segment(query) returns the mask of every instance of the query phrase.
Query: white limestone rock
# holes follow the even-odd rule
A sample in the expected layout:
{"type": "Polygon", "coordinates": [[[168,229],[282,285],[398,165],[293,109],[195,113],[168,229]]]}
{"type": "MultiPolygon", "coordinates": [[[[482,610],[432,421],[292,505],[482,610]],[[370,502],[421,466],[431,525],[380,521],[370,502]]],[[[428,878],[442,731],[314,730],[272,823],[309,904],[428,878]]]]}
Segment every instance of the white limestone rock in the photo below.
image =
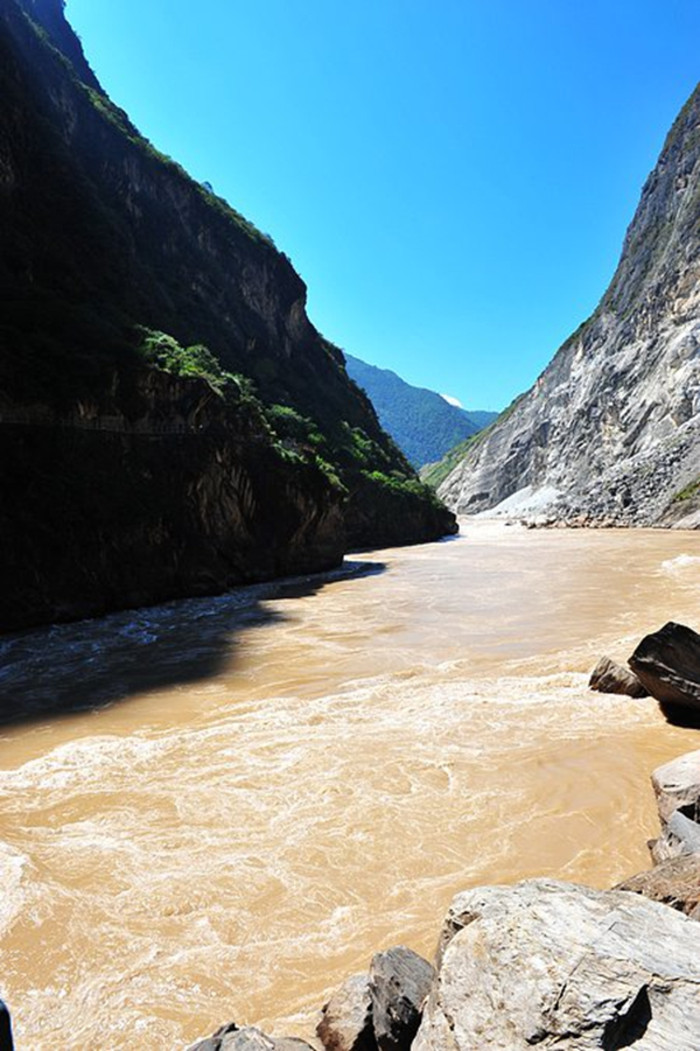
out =
{"type": "Polygon", "coordinates": [[[700,940],[696,923],[666,906],[623,891],[598,891],[550,880],[532,880],[509,887],[481,887],[456,896],[446,920],[440,945],[441,964],[412,1051],[528,1051],[533,1047],[563,1051],[611,1051],[632,1046],[637,1051],[697,1051],[700,1046],[700,940]]]}
{"type": "Polygon", "coordinates": [[[656,769],[652,775],[652,783],[656,796],[659,815],[664,827],[675,810],[681,810],[688,817],[697,822],[700,817],[700,749],[685,754],[656,769]]]}

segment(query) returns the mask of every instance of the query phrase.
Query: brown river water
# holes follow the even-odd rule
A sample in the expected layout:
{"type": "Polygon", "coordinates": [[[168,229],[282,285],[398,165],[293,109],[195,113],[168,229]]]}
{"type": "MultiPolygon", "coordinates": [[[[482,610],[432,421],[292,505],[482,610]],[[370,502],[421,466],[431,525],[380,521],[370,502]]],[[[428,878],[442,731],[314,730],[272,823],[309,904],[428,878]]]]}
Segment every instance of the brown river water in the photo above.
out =
{"type": "Polygon", "coordinates": [[[624,661],[640,637],[672,618],[700,628],[700,533],[652,531],[534,531],[484,522],[465,524],[460,539],[355,557],[357,573],[249,588],[222,598],[189,601],[1,640],[1,702],[27,713],[24,721],[0,728],[0,990],[14,1012],[18,1051],[84,1051],[88,1048],[176,1050],[227,1021],[258,1024],[274,1034],[310,1036],[323,998],[346,976],[367,967],[372,952],[400,942],[430,956],[452,894],[471,885],[547,875],[606,887],[649,865],[645,842],[657,829],[648,775],[655,766],[700,744],[700,730],[670,725],[654,701],[595,695],[586,689],[588,671],[602,652],[624,661]],[[42,711],[59,702],[63,715],[42,711]]]}

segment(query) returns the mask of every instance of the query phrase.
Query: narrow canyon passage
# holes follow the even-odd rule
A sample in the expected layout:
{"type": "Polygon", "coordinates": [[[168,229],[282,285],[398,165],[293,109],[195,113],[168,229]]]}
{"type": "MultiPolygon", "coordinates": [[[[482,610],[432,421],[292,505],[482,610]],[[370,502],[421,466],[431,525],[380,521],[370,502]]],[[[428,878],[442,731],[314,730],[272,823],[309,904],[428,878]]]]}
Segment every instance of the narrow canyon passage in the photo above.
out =
{"type": "Polygon", "coordinates": [[[548,875],[605,887],[649,865],[645,841],[657,831],[649,774],[654,766],[700,744],[700,731],[669,725],[654,701],[590,694],[587,675],[602,652],[624,661],[641,637],[671,619],[700,627],[700,538],[697,533],[650,531],[532,531],[485,522],[465,522],[461,538],[437,544],[352,557],[375,564],[373,571],[252,589],[3,639],[2,704],[28,716],[0,731],[0,829],[2,990],[14,1012],[19,1049],[82,1051],[87,1046],[176,1048],[230,1020],[309,1037],[325,995],[352,971],[365,969],[372,953],[398,941],[431,956],[444,912],[453,894],[470,885],[548,875]],[[68,714],[40,713],[56,697],[68,714]]]}

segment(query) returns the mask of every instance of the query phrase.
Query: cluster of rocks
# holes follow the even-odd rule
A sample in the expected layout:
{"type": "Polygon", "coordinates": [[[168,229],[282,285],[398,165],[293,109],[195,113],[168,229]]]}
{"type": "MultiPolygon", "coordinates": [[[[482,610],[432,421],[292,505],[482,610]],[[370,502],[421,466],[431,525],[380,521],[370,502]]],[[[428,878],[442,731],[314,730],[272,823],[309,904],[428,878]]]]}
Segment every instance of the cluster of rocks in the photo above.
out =
{"type": "MultiPolygon", "coordinates": [[[[323,1008],[316,1033],[326,1051],[408,1051],[416,1035],[421,1019],[422,1007],[432,988],[436,974],[434,967],[415,952],[403,946],[397,946],[374,955],[368,973],[356,974],[347,979],[323,1008]]],[[[299,1051],[310,1046],[299,1040],[288,1038],[279,1039],[267,1037],[254,1027],[238,1028],[234,1023],[220,1029],[211,1037],[192,1045],[187,1051],[299,1051]]]]}
{"type": "Polygon", "coordinates": [[[669,622],[658,631],[644,637],[628,660],[629,669],[617,664],[608,657],[602,657],[592,672],[589,684],[590,688],[603,693],[625,694],[634,697],[652,696],[668,709],[689,709],[700,712],[700,635],[685,625],[669,622]]]}
{"type": "MultiPolygon", "coordinates": [[[[661,823],[661,837],[649,843],[656,866],[605,892],[549,879],[528,880],[512,886],[476,887],[455,896],[441,929],[434,966],[403,946],[374,955],[368,973],[351,976],[324,1006],[316,1032],[323,1051],[526,1051],[533,1046],[560,1051],[613,1051],[632,1046],[638,1051],[697,1051],[700,1047],[700,883],[700,749],[659,768],[651,775],[661,823]]],[[[192,1046],[188,1051],[308,1051],[310,1046],[298,1040],[269,1038],[253,1027],[240,1029],[233,1025],[192,1046]]]]}

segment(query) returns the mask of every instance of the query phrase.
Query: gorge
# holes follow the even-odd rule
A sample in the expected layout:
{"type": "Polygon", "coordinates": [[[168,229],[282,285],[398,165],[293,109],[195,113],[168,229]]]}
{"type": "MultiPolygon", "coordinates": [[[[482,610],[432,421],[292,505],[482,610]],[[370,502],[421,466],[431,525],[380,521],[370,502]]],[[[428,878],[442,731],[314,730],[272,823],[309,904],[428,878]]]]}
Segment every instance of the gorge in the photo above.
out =
{"type": "MultiPolygon", "coordinates": [[[[269,237],[147,141],[102,89],[58,0],[0,0],[0,280],[5,298],[0,323],[0,815],[0,993],[12,1009],[17,1051],[180,1050],[228,1022],[313,1042],[320,1007],[344,980],[399,943],[431,959],[443,915],[439,974],[425,964],[416,999],[431,991],[414,1051],[509,1051],[515,1014],[526,1046],[696,1051],[695,922],[630,893],[629,879],[650,865],[645,841],[659,833],[648,773],[698,745],[697,719],[674,716],[648,696],[592,693],[588,675],[602,653],[622,662],[649,632],[670,621],[700,627],[698,244],[700,92],[684,107],[645,190],[614,280],[594,315],[565,345],[528,394],[428,473],[452,511],[417,476],[348,370],[344,353],[319,333],[307,316],[305,283],[269,237]],[[551,1033],[546,1020],[580,995],[607,1011],[602,1022],[551,1033]],[[568,914],[578,955],[569,967],[550,920],[568,914]],[[632,994],[605,970],[611,943],[637,982],[632,994]],[[472,964],[492,953],[493,996],[472,964]],[[528,529],[532,524],[637,526],[633,529],[528,529]],[[527,967],[513,957],[501,923],[521,939],[527,967]],[[643,1044],[652,1014],[663,1041],[643,1044]],[[497,521],[455,515],[495,510],[507,520],[497,521]],[[639,953],[635,912],[650,944],[639,953]],[[665,968],[649,975],[658,948],[665,968]]],[[[690,815],[674,804],[653,849],[656,861],[698,836],[696,802],[690,815]]],[[[199,1051],[227,1051],[221,1036],[199,1051]]],[[[393,1048],[385,1018],[380,1051],[393,1048]]]]}

